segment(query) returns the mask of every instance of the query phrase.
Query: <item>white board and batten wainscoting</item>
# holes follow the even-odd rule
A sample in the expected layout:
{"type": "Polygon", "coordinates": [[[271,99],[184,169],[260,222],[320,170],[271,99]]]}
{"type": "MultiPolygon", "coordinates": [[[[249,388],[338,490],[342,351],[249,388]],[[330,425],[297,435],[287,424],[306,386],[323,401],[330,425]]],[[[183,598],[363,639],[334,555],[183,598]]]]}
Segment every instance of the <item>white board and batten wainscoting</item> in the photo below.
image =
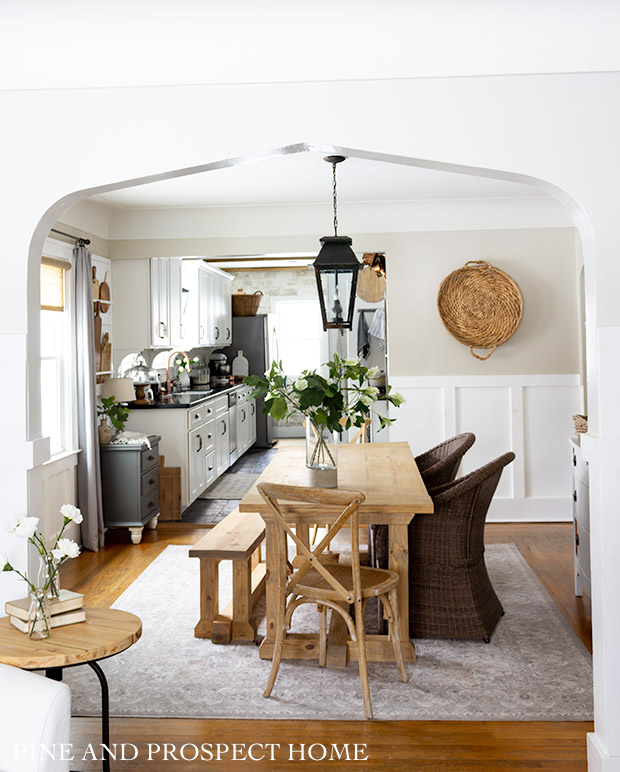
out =
{"type": "Polygon", "coordinates": [[[572,521],[572,468],[567,439],[574,434],[572,415],[583,412],[582,377],[578,374],[542,374],[538,375],[443,376],[394,376],[390,378],[391,387],[406,397],[406,403],[390,413],[398,420],[389,429],[389,441],[408,441],[415,455],[456,434],[471,430],[476,436],[476,442],[463,459],[459,475],[467,474],[508,450],[515,451],[516,460],[505,468],[487,518],[490,522],[572,521]]]}

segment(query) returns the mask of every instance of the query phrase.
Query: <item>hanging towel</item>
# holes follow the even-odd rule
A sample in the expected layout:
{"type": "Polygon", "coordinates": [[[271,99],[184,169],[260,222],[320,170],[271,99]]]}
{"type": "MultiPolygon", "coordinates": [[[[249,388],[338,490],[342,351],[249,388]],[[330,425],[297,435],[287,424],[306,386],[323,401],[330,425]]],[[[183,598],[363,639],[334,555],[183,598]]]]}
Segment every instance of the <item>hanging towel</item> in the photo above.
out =
{"type": "Polygon", "coordinates": [[[368,334],[378,339],[379,348],[382,349],[385,347],[385,313],[383,309],[377,309],[374,314],[372,324],[368,331],[368,334]]]}
{"type": "Polygon", "coordinates": [[[360,359],[367,359],[370,349],[370,341],[368,335],[368,327],[366,321],[364,312],[359,312],[357,334],[357,354],[360,359]]]}

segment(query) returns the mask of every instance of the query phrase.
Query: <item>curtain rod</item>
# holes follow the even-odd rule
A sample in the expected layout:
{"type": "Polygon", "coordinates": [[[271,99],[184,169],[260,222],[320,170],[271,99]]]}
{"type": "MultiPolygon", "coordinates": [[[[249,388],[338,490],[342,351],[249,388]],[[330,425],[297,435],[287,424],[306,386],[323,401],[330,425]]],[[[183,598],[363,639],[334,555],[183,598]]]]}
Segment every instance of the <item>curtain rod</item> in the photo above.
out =
{"type": "Polygon", "coordinates": [[[57,234],[62,235],[76,241],[79,244],[88,245],[91,243],[90,239],[87,239],[63,232],[59,230],[52,228],[50,231],[57,234]]]}

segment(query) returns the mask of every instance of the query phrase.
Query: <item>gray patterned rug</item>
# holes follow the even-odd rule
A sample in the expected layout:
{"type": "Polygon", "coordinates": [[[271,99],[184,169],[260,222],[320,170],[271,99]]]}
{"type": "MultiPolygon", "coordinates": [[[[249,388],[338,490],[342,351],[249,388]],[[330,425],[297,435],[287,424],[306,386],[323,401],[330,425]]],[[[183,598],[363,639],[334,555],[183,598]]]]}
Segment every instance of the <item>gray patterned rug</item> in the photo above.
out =
{"type": "MultiPolygon", "coordinates": [[[[322,669],[314,662],[282,662],[271,699],[261,697],[271,663],[260,659],[254,644],[219,646],[192,636],[198,616],[198,560],[187,558],[187,546],[168,546],[113,605],[135,613],[143,619],[143,638],[132,648],[101,663],[110,684],[111,712],[114,716],[363,720],[358,668],[353,662],[344,670],[322,669]]],[[[489,573],[506,612],[488,645],[482,642],[417,640],[418,661],[408,665],[409,683],[400,682],[395,665],[388,663],[369,663],[369,676],[375,719],[460,720],[573,721],[592,720],[592,676],[590,656],[514,545],[491,545],[486,549],[489,573]]],[[[71,688],[74,715],[91,715],[99,713],[99,690],[90,668],[71,668],[64,675],[71,688]]],[[[317,613],[306,605],[293,618],[293,631],[317,630],[317,613]]],[[[222,571],[221,586],[230,588],[230,572],[222,571]]]]}
{"type": "Polygon", "coordinates": [[[251,488],[257,480],[260,475],[247,473],[232,473],[226,472],[219,479],[199,496],[200,499],[213,500],[230,500],[241,499],[251,488]]]}

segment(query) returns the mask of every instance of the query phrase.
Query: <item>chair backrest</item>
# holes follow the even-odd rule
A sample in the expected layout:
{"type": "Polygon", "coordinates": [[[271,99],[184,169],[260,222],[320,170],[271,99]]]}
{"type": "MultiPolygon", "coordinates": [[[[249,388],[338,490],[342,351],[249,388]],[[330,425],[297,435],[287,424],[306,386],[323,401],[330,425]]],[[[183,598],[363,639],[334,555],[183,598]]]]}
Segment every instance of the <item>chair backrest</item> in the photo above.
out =
{"type": "Polygon", "coordinates": [[[445,441],[416,457],[415,461],[426,487],[430,489],[455,479],[462,458],[475,442],[475,434],[467,432],[457,435],[445,441]]]}
{"type": "MultiPolygon", "coordinates": [[[[310,569],[316,570],[337,593],[342,600],[351,603],[361,594],[361,582],[359,558],[359,507],[365,498],[362,492],[336,489],[308,488],[271,483],[259,483],[257,489],[269,508],[277,526],[277,543],[280,587],[294,593],[295,587],[310,569]],[[286,508],[281,502],[316,504],[322,507],[342,508],[335,520],[328,527],[327,533],[317,545],[312,548],[304,544],[286,520],[286,508]],[[353,580],[353,594],[342,585],[320,561],[320,557],[337,533],[346,525],[350,525],[351,537],[353,580]],[[287,536],[292,539],[297,548],[297,554],[303,558],[295,572],[287,577],[288,552],[287,547],[287,536]]],[[[325,522],[325,515],[317,512],[316,522],[325,522]]]]}
{"type": "Polygon", "coordinates": [[[484,551],[484,529],[487,512],[500,479],[504,467],[515,459],[514,452],[508,452],[463,477],[429,490],[434,506],[434,514],[415,516],[413,524],[415,532],[412,546],[414,551],[419,550],[420,554],[416,556],[419,560],[421,553],[429,554],[430,548],[433,558],[433,562],[449,564],[456,558],[470,560],[480,557],[484,551]]]}
{"type": "MultiPolygon", "coordinates": [[[[360,427],[359,427],[357,432],[349,442],[349,444],[354,444],[358,442],[363,443],[368,443],[368,436],[367,431],[373,420],[369,418],[364,418],[364,424],[360,427]]],[[[348,419],[345,415],[345,417],[341,418],[339,422],[341,426],[345,427],[348,419]]],[[[351,428],[355,428],[353,425],[351,428]]]]}

